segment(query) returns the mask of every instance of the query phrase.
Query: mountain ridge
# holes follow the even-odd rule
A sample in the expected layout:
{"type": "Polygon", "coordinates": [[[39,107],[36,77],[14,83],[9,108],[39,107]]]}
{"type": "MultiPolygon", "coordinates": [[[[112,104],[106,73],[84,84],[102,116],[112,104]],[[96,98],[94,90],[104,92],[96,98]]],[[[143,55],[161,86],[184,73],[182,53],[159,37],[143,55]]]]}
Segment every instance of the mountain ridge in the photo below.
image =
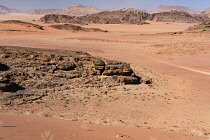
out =
{"type": "Polygon", "coordinates": [[[66,9],[64,9],[55,13],[56,14],[60,14],[74,16],[84,16],[86,15],[98,13],[104,11],[97,8],[93,7],[84,6],[80,4],[76,4],[78,3],[71,5],[66,9]]]}
{"type": "Polygon", "coordinates": [[[171,10],[180,10],[190,14],[195,14],[198,12],[193,10],[192,10],[184,6],[169,6],[161,5],[159,6],[150,13],[156,13],[165,12],[171,10]]]}

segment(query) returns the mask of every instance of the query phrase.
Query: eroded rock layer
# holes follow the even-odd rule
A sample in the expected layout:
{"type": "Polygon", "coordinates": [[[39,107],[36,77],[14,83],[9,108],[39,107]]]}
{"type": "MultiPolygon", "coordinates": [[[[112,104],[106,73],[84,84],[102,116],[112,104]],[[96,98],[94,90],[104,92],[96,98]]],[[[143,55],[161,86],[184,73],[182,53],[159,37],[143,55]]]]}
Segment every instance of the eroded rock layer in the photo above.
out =
{"type": "Polygon", "coordinates": [[[0,47],[0,105],[11,105],[28,103],[41,98],[49,95],[53,92],[65,90],[70,90],[73,88],[79,88],[83,89],[93,87],[91,88],[112,87],[117,86],[125,84],[140,84],[140,78],[135,75],[132,70],[129,64],[122,62],[115,61],[94,57],[84,52],[61,51],[57,50],[43,50],[31,49],[8,47],[0,47]]]}

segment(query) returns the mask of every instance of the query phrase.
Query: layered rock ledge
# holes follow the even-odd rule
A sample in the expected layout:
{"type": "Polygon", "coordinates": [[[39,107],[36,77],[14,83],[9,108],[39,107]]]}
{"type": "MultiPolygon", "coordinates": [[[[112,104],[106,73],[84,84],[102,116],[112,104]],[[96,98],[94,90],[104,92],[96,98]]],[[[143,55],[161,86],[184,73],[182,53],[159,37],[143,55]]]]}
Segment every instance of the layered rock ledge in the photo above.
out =
{"type": "Polygon", "coordinates": [[[135,75],[129,64],[122,62],[114,61],[96,57],[94,57],[84,52],[63,51],[57,50],[51,50],[31,49],[27,48],[7,47],[0,47],[0,105],[9,105],[22,104],[34,101],[48,95],[52,92],[65,90],[70,90],[76,88],[91,88],[111,87],[128,84],[139,84],[141,79],[135,75]]]}

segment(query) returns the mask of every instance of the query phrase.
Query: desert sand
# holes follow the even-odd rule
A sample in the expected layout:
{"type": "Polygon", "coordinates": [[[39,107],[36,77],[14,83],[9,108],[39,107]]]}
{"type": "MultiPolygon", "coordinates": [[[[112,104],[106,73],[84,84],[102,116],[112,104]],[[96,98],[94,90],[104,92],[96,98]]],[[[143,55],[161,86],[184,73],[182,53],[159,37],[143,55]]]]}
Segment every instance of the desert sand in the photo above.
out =
{"type": "MultiPolygon", "coordinates": [[[[85,106],[76,106],[71,109],[75,110],[67,112],[63,108],[58,106],[52,109],[45,108],[41,105],[24,105],[17,107],[13,110],[8,107],[1,107],[0,112],[9,114],[0,114],[0,121],[3,120],[0,129],[0,138],[7,139],[40,139],[43,132],[47,130],[54,134],[56,139],[116,139],[118,133],[125,135],[118,139],[143,139],[147,140],[158,139],[164,140],[174,139],[178,140],[183,139],[207,139],[210,132],[210,104],[209,100],[210,94],[210,87],[208,86],[210,81],[210,42],[208,33],[184,34],[179,34],[167,33],[182,31],[193,25],[188,23],[177,23],[151,22],[145,25],[98,25],[92,24],[82,26],[88,28],[98,28],[109,31],[107,33],[66,31],[67,30],[59,30],[47,27],[52,24],[44,24],[37,21],[32,21],[32,18],[25,15],[20,17],[21,20],[44,26],[44,30],[39,30],[35,28],[12,24],[0,24],[0,46],[15,46],[36,48],[59,49],[81,51],[89,52],[91,55],[130,63],[135,73],[145,78],[152,79],[153,84],[149,86],[144,84],[136,85],[126,85],[122,87],[117,87],[113,94],[114,101],[108,102],[106,97],[101,97],[102,102],[95,105],[94,101],[85,106]],[[45,118],[32,116],[16,115],[14,113],[38,115],[44,112],[50,114],[53,118],[45,118]],[[76,116],[80,122],[76,122],[60,120],[54,118],[60,118],[61,114],[63,119],[70,119],[76,116]],[[21,120],[29,121],[29,126],[21,120]],[[89,122],[94,123],[94,125],[85,123],[79,123],[82,122],[89,122]],[[65,130],[60,129],[62,126],[65,130]],[[69,128],[72,133],[68,132],[69,128]],[[10,132],[14,132],[12,136],[10,132]]],[[[0,20],[13,19],[13,15],[0,16],[0,20]]]]}

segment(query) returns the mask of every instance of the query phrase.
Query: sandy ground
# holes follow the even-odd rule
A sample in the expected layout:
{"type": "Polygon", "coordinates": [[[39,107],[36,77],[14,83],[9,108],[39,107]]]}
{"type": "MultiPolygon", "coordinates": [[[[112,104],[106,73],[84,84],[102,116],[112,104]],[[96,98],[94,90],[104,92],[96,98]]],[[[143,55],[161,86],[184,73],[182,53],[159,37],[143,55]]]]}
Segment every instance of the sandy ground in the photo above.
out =
{"type": "MultiPolygon", "coordinates": [[[[104,101],[103,104],[93,108],[98,113],[94,113],[91,109],[91,106],[79,107],[74,108],[80,117],[79,121],[90,121],[96,123],[98,120],[100,123],[105,120],[109,122],[109,125],[126,125],[128,130],[135,129],[133,126],[137,126],[143,129],[152,128],[174,133],[181,132],[187,134],[191,133],[192,131],[201,132],[207,136],[210,132],[210,90],[209,86],[210,78],[210,47],[209,34],[183,34],[179,35],[163,34],[161,33],[168,32],[181,31],[186,29],[194,24],[166,23],[158,23],[152,22],[148,25],[87,25],[83,27],[98,28],[110,31],[107,33],[94,33],[63,31],[49,28],[47,24],[40,23],[36,21],[29,21],[30,17],[26,17],[26,21],[43,25],[45,30],[41,30],[25,27],[18,25],[12,25],[0,24],[0,45],[6,45],[54,49],[65,49],[85,51],[95,56],[104,57],[110,59],[118,60],[130,63],[134,67],[134,71],[145,77],[153,78],[154,83],[152,87],[145,87],[145,85],[125,86],[128,92],[121,92],[123,87],[118,87],[119,89],[113,96],[119,100],[111,102],[104,101]]],[[[61,111],[57,108],[60,114],[66,115],[66,111],[61,111]]],[[[1,15],[0,19],[4,20],[11,17],[2,16],[1,15]]],[[[139,135],[135,133],[134,139],[138,139],[139,135]]],[[[68,112],[69,117],[74,115],[68,112]]],[[[173,139],[182,139],[175,136],[173,139]]],[[[40,107],[33,106],[36,110],[40,107]]],[[[27,109],[21,112],[26,113],[27,109]]],[[[5,116],[2,113],[0,117],[5,116]]],[[[156,138],[160,140],[165,138],[156,138]]],[[[5,112],[2,108],[1,112],[5,112]]],[[[152,139],[148,137],[144,139],[152,139]]],[[[62,134],[55,134],[59,136],[62,134]]],[[[167,132],[165,135],[168,136],[167,132]]]]}
{"type": "Polygon", "coordinates": [[[47,137],[49,133],[54,139],[59,140],[94,140],[92,139],[99,140],[97,139],[104,140],[112,140],[116,139],[129,140],[135,140],[133,139],[140,140],[138,139],[145,140],[175,140],[173,139],[182,140],[205,140],[201,137],[195,137],[185,135],[181,133],[166,132],[155,129],[150,129],[152,130],[147,129],[137,128],[129,128],[120,126],[116,127],[98,125],[86,123],[74,122],[62,120],[51,118],[45,118],[36,116],[18,115],[5,114],[1,114],[0,117],[1,121],[0,128],[0,139],[23,140],[37,140],[42,139],[42,136],[47,137]]]}

